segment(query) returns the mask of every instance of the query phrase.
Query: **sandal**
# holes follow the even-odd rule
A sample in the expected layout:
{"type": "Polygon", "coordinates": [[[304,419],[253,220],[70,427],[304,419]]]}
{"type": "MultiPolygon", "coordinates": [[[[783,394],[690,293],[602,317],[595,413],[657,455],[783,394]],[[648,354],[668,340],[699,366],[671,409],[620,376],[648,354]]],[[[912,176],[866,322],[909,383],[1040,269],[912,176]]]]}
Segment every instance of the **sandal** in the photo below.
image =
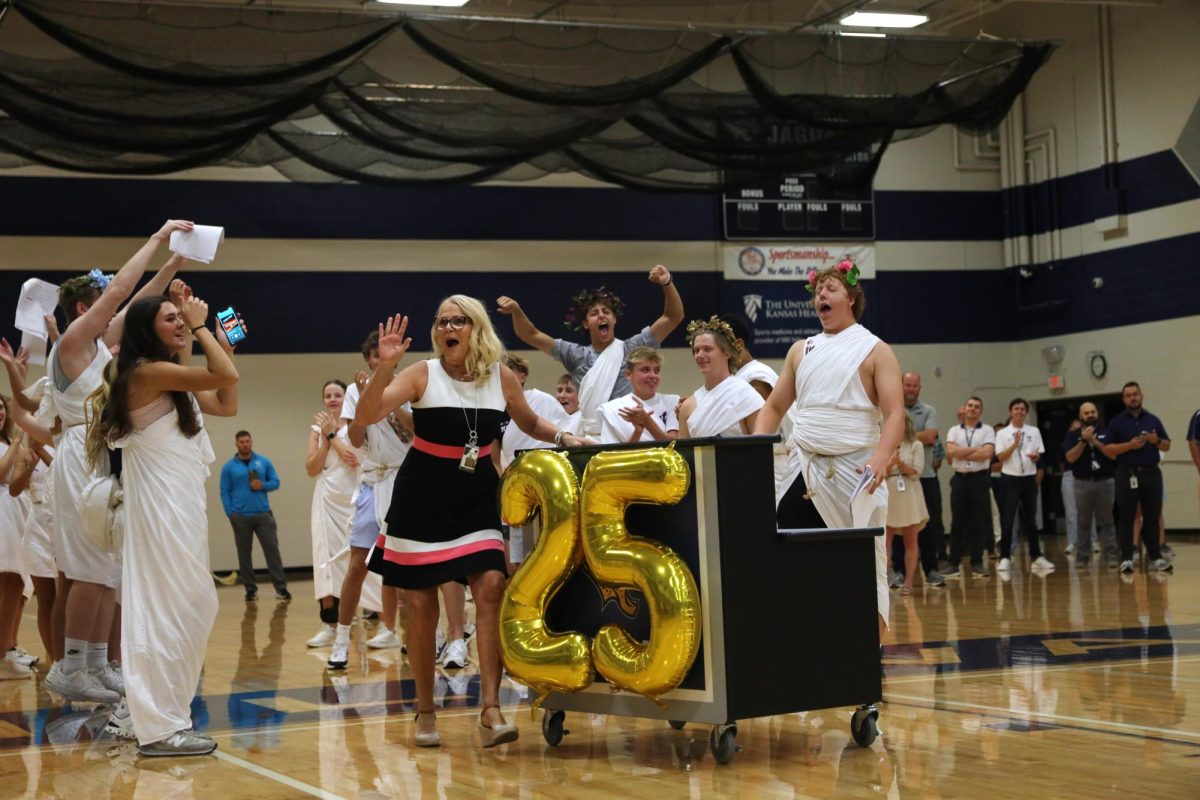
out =
{"type": "Polygon", "coordinates": [[[899,594],[902,596],[910,596],[912,593],[912,588],[906,585],[901,587],[899,594]]]}
{"type": "MultiPolygon", "coordinates": [[[[415,744],[419,747],[438,747],[441,743],[440,733],[435,730],[428,732],[423,732],[418,729],[414,730],[415,744]]],[[[414,723],[418,722],[422,712],[418,712],[414,719],[414,723]]],[[[423,712],[435,717],[436,723],[436,716],[435,712],[423,712]]]]}
{"type": "Polygon", "coordinates": [[[483,721],[483,715],[490,707],[499,709],[499,705],[481,707],[479,726],[483,748],[489,748],[515,741],[520,737],[518,730],[514,724],[506,722],[490,726],[486,725],[483,721]]]}

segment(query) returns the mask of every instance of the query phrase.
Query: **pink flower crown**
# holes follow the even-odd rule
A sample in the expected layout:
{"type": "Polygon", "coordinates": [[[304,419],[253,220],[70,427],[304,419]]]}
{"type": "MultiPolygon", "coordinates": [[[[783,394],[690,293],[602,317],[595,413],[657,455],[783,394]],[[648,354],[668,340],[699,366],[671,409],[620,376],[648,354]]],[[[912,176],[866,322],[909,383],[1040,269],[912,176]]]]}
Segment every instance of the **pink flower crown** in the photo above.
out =
{"type": "MultiPolygon", "coordinates": [[[[836,264],[834,269],[843,274],[847,285],[852,287],[857,285],[859,279],[860,273],[859,267],[850,259],[846,258],[836,264]]],[[[808,272],[808,283],[806,287],[810,293],[815,294],[816,288],[815,281],[820,271],[813,269],[808,272]]]]}

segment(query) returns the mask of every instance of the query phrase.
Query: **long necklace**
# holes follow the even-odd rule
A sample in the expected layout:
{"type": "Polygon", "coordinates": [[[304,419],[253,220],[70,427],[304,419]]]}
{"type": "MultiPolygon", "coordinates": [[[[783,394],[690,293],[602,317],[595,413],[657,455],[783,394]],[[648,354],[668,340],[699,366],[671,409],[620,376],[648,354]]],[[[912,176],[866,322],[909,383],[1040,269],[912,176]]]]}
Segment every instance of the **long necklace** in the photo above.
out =
{"type": "Polygon", "coordinates": [[[474,410],[474,422],[469,418],[462,395],[455,387],[455,394],[459,401],[464,417],[464,421],[468,429],[469,435],[468,443],[463,447],[463,454],[460,460],[459,469],[469,473],[474,473],[480,450],[478,444],[478,412],[479,408],[477,400],[473,400],[474,410]]]}

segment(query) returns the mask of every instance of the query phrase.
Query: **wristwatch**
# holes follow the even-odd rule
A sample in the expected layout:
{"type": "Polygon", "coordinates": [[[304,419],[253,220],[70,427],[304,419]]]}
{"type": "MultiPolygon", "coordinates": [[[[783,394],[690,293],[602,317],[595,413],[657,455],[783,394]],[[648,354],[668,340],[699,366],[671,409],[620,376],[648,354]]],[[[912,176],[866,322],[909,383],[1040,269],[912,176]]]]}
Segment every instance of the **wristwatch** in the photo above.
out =
{"type": "Polygon", "coordinates": [[[325,438],[330,441],[331,441],[336,438],[336,432],[332,432],[327,434],[326,433],[325,438]]]}

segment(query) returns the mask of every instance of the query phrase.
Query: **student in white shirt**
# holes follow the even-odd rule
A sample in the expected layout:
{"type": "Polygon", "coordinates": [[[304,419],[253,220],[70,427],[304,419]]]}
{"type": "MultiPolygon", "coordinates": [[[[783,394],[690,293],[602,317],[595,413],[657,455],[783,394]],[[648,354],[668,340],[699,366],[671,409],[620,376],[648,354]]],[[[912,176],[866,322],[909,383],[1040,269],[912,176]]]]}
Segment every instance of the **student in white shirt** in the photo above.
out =
{"type": "Polygon", "coordinates": [[[601,443],[618,443],[642,441],[665,441],[676,438],[679,426],[675,410],[681,401],[678,395],[656,393],[661,377],[662,357],[654,348],[640,347],[630,352],[626,359],[625,376],[633,390],[630,394],[604,403],[599,407],[601,443]]]}
{"type": "Polygon", "coordinates": [[[995,434],[994,429],[980,421],[983,408],[982,399],[972,396],[964,403],[964,422],[948,430],[946,448],[947,459],[955,473],[951,480],[951,498],[952,520],[950,552],[950,565],[942,573],[944,578],[958,577],[965,545],[976,577],[988,577],[989,573],[983,563],[983,551],[990,539],[992,529],[990,515],[990,464],[995,448],[995,434]]]}
{"type": "Polygon", "coordinates": [[[1020,397],[1009,402],[1010,424],[996,432],[996,456],[1001,465],[1000,515],[1001,519],[1000,561],[996,569],[1002,573],[1010,570],[1013,523],[1019,506],[1024,530],[1028,538],[1031,567],[1035,570],[1052,571],[1056,566],[1043,556],[1040,549],[1036,513],[1038,487],[1036,476],[1040,457],[1046,452],[1037,426],[1025,425],[1029,409],[1028,402],[1020,397]]]}

